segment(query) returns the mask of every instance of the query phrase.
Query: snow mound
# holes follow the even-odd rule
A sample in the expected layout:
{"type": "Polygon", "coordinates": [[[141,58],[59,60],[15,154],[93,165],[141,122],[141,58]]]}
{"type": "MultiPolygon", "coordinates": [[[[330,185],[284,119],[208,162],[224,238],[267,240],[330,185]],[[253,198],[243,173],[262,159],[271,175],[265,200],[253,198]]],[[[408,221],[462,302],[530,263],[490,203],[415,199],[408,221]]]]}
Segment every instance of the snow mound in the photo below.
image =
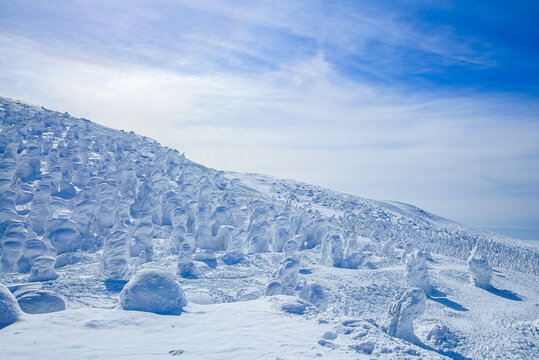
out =
{"type": "Polygon", "coordinates": [[[143,269],[134,274],[134,275],[125,286],[120,294],[120,301],[121,307],[125,310],[132,310],[150,312],[165,315],[179,315],[187,302],[182,288],[180,284],[173,275],[158,269],[143,269]]]}
{"type": "Polygon", "coordinates": [[[58,295],[48,291],[40,290],[35,291],[31,291],[21,294],[16,298],[18,302],[20,307],[25,313],[34,314],[38,314],[56,312],[66,310],[65,301],[58,295]]]}
{"type": "Polygon", "coordinates": [[[6,286],[0,283],[0,329],[10,325],[22,318],[22,312],[18,304],[16,299],[6,286]]]}

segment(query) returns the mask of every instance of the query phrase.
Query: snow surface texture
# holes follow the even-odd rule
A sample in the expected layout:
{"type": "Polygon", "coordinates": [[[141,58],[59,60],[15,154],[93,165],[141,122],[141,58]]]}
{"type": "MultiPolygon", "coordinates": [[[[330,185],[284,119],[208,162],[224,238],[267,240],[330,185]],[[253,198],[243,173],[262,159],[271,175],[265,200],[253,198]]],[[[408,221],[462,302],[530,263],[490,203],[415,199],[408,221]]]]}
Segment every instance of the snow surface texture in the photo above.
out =
{"type": "Polygon", "coordinates": [[[206,359],[377,358],[534,359],[538,345],[539,252],[537,243],[514,240],[454,223],[402,203],[369,200],[289,180],[282,180],[255,174],[223,173],[189,161],[183,154],[133,133],[112,130],[82,119],[0,98],[0,210],[1,282],[6,283],[25,313],[22,320],[0,330],[0,354],[6,359],[61,358],[146,358],[178,356],[206,359]],[[465,262],[474,248],[487,259],[487,266],[465,262]],[[157,315],[148,312],[172,314],[182,311],[181,316],[157,315]],[[416,295],[418,285],[429,296],[416,295]],[[133,311],[123,311],[133,303],[133,311]],[[38,277],[31,279],[33,268],[38,277]]]}

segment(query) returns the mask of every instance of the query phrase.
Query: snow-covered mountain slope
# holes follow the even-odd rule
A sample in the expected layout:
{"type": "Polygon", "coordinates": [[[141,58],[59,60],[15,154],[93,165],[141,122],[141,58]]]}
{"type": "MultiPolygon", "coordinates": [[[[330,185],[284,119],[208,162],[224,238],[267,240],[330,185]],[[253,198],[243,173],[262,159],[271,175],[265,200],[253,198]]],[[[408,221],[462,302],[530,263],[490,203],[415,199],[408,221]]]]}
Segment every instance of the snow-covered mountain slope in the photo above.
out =
{"type": "Polygon", "coordinates": [[[401,245],[410,242],[416,247],[431,252],[464,259],[468,257],[472,248],[477,247],[484,251],[489,261],[497,266],[539,275],[539,245],[537,241],[528,241],[510,238],[502,235],[460,224],[427,212],[412,205],[393,201],[381,201],[363,198],[292,180],[284,180],[261,174],[244,174],[228,172],[230,178],[239,178],[243,182],[275,199],[286,201],[301,207],[307,207],[329,217],[334,217],[333,223],[348,230],[352,229],[357,235],[379,239],[395,238],[401,245]]]}
{"type": "Polygon", "coordinates": [[[225,173],[191,162],[182,154],[134,133],[108,129],[86,120],[0,97],[0,233],[1,265],[0,280],[14,295],[0,302],[0,319],[13,308],[6,305],[14,297],[25,314],[21,320],[0,330],[0,352],[10,358],[34,358],[37,352],[45,358],[142,358],[177,356],[212,359],[233,358],[382,358],[533,359],[538,348],[539,244],[522,241],[464,226],[402,203],[370,200],[294,181],[253,174],[225,173]],[[157,312],[165,316],[125,310],[128,288],[132,309],[157,312]]]}

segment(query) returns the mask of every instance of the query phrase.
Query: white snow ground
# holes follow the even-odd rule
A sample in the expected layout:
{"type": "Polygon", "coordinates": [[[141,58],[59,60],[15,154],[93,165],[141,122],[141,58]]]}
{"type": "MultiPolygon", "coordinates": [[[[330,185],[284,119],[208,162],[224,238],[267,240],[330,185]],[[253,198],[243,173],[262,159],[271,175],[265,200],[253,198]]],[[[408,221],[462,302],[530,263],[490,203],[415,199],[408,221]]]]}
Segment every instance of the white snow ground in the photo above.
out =
{"type": "MultiPolygon", "coordinates": [[[[219,173],[173,155],[170,164],[163,164],[171,151],[148,139],[109,129],[62,114],[0,98],[0,118],[3,122],[0,134],[0,231],[10,221],[24,224],[28,233],[0,234],[0,244],[8,262],[18,255],[16,244],[20,237],[43,239],[58,261],[68,264],[54,270],[60,276],[56,280],[39,282],[25,288],[46,290],[64,297],[67,310],[52,313],[23,315],[23,320],[0,330],[0,359],[68,359],[149,358],[177,356],[181,359],[372,359],[438,359],[536,359],[539,347],[539,245],[478,230],[438,217],[406,204],[365,199],[290,180],[283,180],[256,174],[219,173]],[[193,261],[201,275],[195,279],[178,278],[189,302],[184,313],[178,316],[120,310],[118,291],[107,287],[100,276],[103,248],[99,245],[62,252],[56,251],[47,232],[37,235],[39,225],[31,219],[36,201],[19,200],[31,193],[37,198],[39,185],[48,179],[58,183],[62,173],[67,174],[67,183],[83,183],[78,159],[88,163],[92,186],[104,180],[109,185],[114,178],[121,188],[115,215],[133,233],[147,218],[129,210],[129,205],[147,206],[140,199],[147,195],[153,225],[152,258],[132,257],[128,259],[128,276],[141,267],[161,269],[175,274],[178,256],[171,250],[173,226],[163,223],[160,217],[165,204],[151,195],[166,188],[179,194],[178,206],[188,210],[196,204],[195,229],[221,220],[207,214],[223,203],[236,220],[227,220],[246,231],[234,233],[247,248],[249,220],[239,220],[242,206],[248,208],[252,223],[264,218],[271,223],[279,216],[286,216],[292,225],[290,231],[317,246],[302,249],[297,255],[301,265],[298,282],[320,283],[328,299],[328,309],[320,310],[309,304],[301,316],[282,309],[297,309],[299,289],[294,296],[264,296],[265,288],[284,256],[279,252],[249,254],[238,264],[226,265],[221,259],[226,250],[216,250],[216,263],[193,261]],[[390,306],[400,291],[405,290],[404,266],[400,256],[407,243],[433,254],[428,264],[430,280],[435,290],[427,301],[426,311],[414,322],[417,345],[387,335],[381,330],[390,306]],[[354,247],[362,257],[356,269],[322,265],[319,259],[325,236],[336,231],[343,235],[347,251],[354,247]],[[493,288],[482,289],[470,284],[465,261],[474,245],[486,256],[494,267],[493,288]],[[33,143],[40,147],[41,173],[29,174],[26,165],[36,154],[33,143]],[[67,161],[63,143],[76,149],[78,161],[67,161]],[[121,176],[130,166],[138,172],[134,185],[121,176]],[[44,155],[47,140],[64,155],[44,155]],[[17,178],[4,180],[15,162],[17,178]],[[384,251],[389,241],[395,241],[395,253],[384,251]],[[88,137],[90,150],[85,157],[84,143],[88,137]],[[46,165],[56,161],[60,166],[55,169],[46,165]],[[74,256],[81,261],[69,265],[74,256]],[[73,137],[73,129],[79,131],[78,138],[73,137]],[[27,174],[21,182],[19,175],[27,174]]],[[[76,212],[84,198],[92,198],[92,188],[75,186],[75,199],[62,199],[63,194],[50,196],[49,211],[85,224],[84,212],[76,212]]],[[[4,267],[0,272],[0,282],[12,287],[27,282],[28,274],[4,267]]],[[[99,244],[111,230],[91,223],[92,215],[85,233],[91,244],[99,244]]],[[[99,217],[100,207],[92,213],[99,217]]]]}

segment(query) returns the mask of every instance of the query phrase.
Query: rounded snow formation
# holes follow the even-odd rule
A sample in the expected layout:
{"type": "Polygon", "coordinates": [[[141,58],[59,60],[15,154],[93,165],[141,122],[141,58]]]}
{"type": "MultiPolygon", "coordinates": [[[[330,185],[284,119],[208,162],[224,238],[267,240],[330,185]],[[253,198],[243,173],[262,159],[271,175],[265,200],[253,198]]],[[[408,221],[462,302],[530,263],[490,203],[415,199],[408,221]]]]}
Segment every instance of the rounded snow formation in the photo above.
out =
{"type": "Polygon", "coordinates": [[[413,320],[420,316],[424,311],[426,307],[426,296],[424,291],[419,288],[413,288],[402,293],[394,303],[390,307],[386,326],[385,327],[386,332],[391,336],[397,337],[409,341],[413,343],[417,342],[417,338],[414,333],[413,320]]]}
{"type": "Polygon", "coordinates": [[[484,256],[477,255],[474,249],[471,254],[467,261],[467,269],[470,275],[470,280],[472,284],[478,287],[483,288],[487,288],[491,286],[490,282],[491,280],[493,271],[487,260],[484,256]]]}
{"type": "Polygon", "coordinates": [[[34,314],[50,313],[53,312],[62,311],[66,308],[64,300],[58,295],[48,291],[40,290],[36,291],[32,291],[26,292],[17,297],[17,300],[20,307],[25,313],[34,314]]]}
{"type": "Polygon", "coordinates": [[[30,271],[30,275],[28,279],[29,282],[46,281],[54,280],[58,278],[58,274],[56,274],[54,270],[54,266],[56,261],[56,257],[46,256],[43,256],[36,258],[30,271]]]}
{"type": "Polygon", "coordinates": [[[158,269],[145,269],[136,273],[126,285],[120,294],[120,301],[121,307],[125,310],[130,310],[150,312],[165,315],[179,315],[187,302],[180,284],[173,275],[158,269]]]}
{"type": "Polygon", "coordinates": [[[10,325],[22,318],[22,312],[13,294],[9,290],[6,286],[0,283],[0,329],[10,325]]]}

